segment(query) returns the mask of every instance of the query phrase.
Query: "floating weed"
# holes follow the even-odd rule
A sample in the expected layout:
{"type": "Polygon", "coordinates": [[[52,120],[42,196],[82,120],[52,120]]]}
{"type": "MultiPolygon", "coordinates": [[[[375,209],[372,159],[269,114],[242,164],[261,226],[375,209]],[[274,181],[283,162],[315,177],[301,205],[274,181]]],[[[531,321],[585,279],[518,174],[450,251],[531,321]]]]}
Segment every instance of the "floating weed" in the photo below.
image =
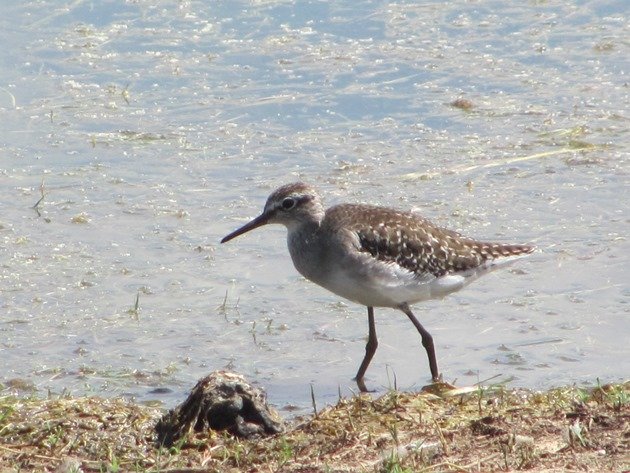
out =
{"type": "Polygon", "coordinates": [[[40,205],[44,200],[46,194],[45,189],[44,179],[43,177],[39,188],[41,197],[39,199],[33,206],[32,208],[37,212],[38,217],[41,217],[41,212],[40,214],[39,207],[40,205]]]}
{"type": "MultiPolygon", "coordinates": [[[[588,134],[588,129],[584,126],[578,126],[570,128],[547,131],[538,135],[542,144],[560,148],[524,156],[517,156],[500,159],[495,159],[491,161],[479,164],[467,165],[461,165],[435,172],[417,172],[405,174],[400,177],[404,180],[425,180],[432,179],[441,175],[450,174],[466,174],[479,169],[486,169],[498,167],[505,167],[515,163],[540,159],[558,155],[562,155],[567,154],[572,156],[577,150],[585,153],[592,150],[604,149],[607,145],[596,145],[579,138],[588,134]]],[[[587,164],[591,161],[586,160],[587,164]]]]}
{"type": "Polygon", "coordinates": [[[136,295],[134,306],[127,311],[127,313],[131,315],[136,321],[139,320],[139,305],[140,291],[138,291],[136,295]]]}
{"type": "Polygon", "coordinates": [[[397,379],[395,371],[392,369],[390,365],[386,365],[386,371],[388,382],[389,390],[392,391],[397,391],[397,379]]]}
{"type": "Polygon", "coordinates": [[[310,393],[312,405],[313,412],[313,416],[314,415],[316,419],[318,415],[316,401],[313,384],[310,384],[310,393]]]}
{"type": "Polygon", "coordinates": [[[226,314],[227,310],[227,304],[228,294],[228,290],[226,289],[223,301],[221,305],[217,308],[218,311],[224,315],[226,314]]]}
{"type": "Polygon", "coordinates": [[[504,167],[519,162],[545,158],[550,156],[566,154],[575,152],[574,148],[568,146],[560,149],[537,153],[529,155],[502,159],[497,159],[493,161],[480,164],[457,166],[437,172],[417,172],[405,174],[399,177],[404,181],[426,180],[433,179],[442,175],[453,174],[464,174],[481,169],[487,169],[497,167],[504,167]]]}
{"type": "Polygon", "coordinates": [[[222,303],[217,307],[217,311],[224,316],[227,321],[227,315],[230,310],[234,310],[238,313],[240,298],[241,297],[237,298],[236,302],[230,307],[228,304],[228,290],[226,290],[222,303]]]}
{"type": "MultiPolygon", "coordinates": [[[[3,87],[0,87],[0,91],[2,91],[8,95],[11,103],[11,108],[14,109],[16,108],[16,99],[14,95],[8,90],[3,87]]],[[[52,118],[52,110],[50,113],[52,118]]]]}
{"type": "Polygon", "coordinates": [[[130,103],[130,97],[129,88],[130,84],[127,84],[123,90],[122,89],[121,95],[123,99],[127,104],[128,106],[130,103]]]}

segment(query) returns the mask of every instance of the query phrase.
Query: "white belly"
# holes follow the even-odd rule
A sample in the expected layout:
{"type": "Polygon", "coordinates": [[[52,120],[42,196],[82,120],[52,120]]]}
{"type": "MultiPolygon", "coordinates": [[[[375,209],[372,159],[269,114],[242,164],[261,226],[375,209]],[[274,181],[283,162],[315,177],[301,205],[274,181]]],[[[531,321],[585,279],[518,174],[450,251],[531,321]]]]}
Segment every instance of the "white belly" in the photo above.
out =
{"type": "Polygon", "coordinates": [[[469,271],[449,274],[437,277],[431,275],[419,276],[392,263],[385,263],[372,260],[365,265],[349,264],[333,264],[329,265],[326,272],[308,278],[317,284],[344,298],[366,306],[377,307],[398,307],[403,304],[411,304],[432,299],[440,299],[461,289],[475,280],[481,275],[508,264],[519,258],[515,257],[495,260],[469,271]]]}

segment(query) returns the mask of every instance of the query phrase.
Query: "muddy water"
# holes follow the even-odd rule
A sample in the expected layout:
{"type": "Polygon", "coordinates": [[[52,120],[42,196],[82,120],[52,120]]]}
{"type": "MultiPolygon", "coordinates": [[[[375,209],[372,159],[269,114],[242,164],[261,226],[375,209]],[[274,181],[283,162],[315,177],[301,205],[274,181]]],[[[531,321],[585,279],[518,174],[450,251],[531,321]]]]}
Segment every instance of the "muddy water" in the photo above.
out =
{"type": "MultiPolygon", "coordinates": [[[[350,201],[417,209],[432,220],[476,237],[537,244],[541,251],[507,271],[492,274],[445,300],[419,304],[413,309],[436,340],[439,361],[446,378],[465,385],[488,379],[514,386],[537,387],[626,379],[630,371],[627,343],[629,307],[628,80],[627,9],[622,2],[554,2],[517,4],[452,2],[445,6],[361,3],[218,2],[99,3],[77,1],[61,7],[57,2],[20,2],[2,7],[0,73],[0,379],[8,391],[117,395],[173,406],[197,379],[213,369],[230,368],[267,387],[271,402],[280,407],[308,408],[312,384],[318,404],[330,402],[356,388],[351,379],[363,354],[367,326],[364,308],[345,302],[302,279],[292,267],[285,245],[285,229],[269,227],[219,246],[220,238],[260,211],[268,193],[282,183],[298,179],[318,184],[328,204],[350,201]]],[[[428,365],[416,332],[402,313],[382,308],[376,312],[380,347],[367,376],[370,387],[417,389],[429,380],[428,365]]]]}

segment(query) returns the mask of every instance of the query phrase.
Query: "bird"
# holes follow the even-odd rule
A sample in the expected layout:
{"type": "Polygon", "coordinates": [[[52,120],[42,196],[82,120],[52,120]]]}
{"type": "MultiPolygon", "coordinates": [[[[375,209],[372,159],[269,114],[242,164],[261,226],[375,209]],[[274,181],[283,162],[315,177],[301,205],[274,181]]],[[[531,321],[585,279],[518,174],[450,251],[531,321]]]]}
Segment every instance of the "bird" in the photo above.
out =
{"type": "Polygon", "coordinates": [[[433,338],[412,312],[410,305],[426,300],[443,298],[449,294],[460,290],[482,275],[509,264],[534,252],[537,247],[529,244],[514,244],[492,243],[466,237],[455,231],[438,226],[415,212],[364,204],[343,203],[325,209],[321,197],[315,188],[303,182],[295,182],[281,186],[270,194],[260,215],[223,238],[220,243],[225,243],[245,233],[267,224],[281,224],[286,227],[288,249],[294,265],[298,272],[307,279],[341,297],[367,307],[368,323],[368,335],[364,357],[354,379],[361,392],[367,392],[365,374],[378,346],[374,313],[374,307],[398,309],[406,315],[419,333],[428,358],[433,383],[443,382],[439,371],[433,338]]]}

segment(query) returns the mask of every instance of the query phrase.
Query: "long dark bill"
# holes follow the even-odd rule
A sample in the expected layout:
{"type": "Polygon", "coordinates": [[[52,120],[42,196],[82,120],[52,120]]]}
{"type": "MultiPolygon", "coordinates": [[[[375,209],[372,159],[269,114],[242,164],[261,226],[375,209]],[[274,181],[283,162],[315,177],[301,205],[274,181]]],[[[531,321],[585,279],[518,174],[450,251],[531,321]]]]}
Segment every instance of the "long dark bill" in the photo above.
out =
{"type": "Polygon", "coordinates": [[[221,243],[227,242],[238,236],[268,223],[270,215],[263,213],[248,223],[231,233],[224,237],[221,241],[221,243]]]}

